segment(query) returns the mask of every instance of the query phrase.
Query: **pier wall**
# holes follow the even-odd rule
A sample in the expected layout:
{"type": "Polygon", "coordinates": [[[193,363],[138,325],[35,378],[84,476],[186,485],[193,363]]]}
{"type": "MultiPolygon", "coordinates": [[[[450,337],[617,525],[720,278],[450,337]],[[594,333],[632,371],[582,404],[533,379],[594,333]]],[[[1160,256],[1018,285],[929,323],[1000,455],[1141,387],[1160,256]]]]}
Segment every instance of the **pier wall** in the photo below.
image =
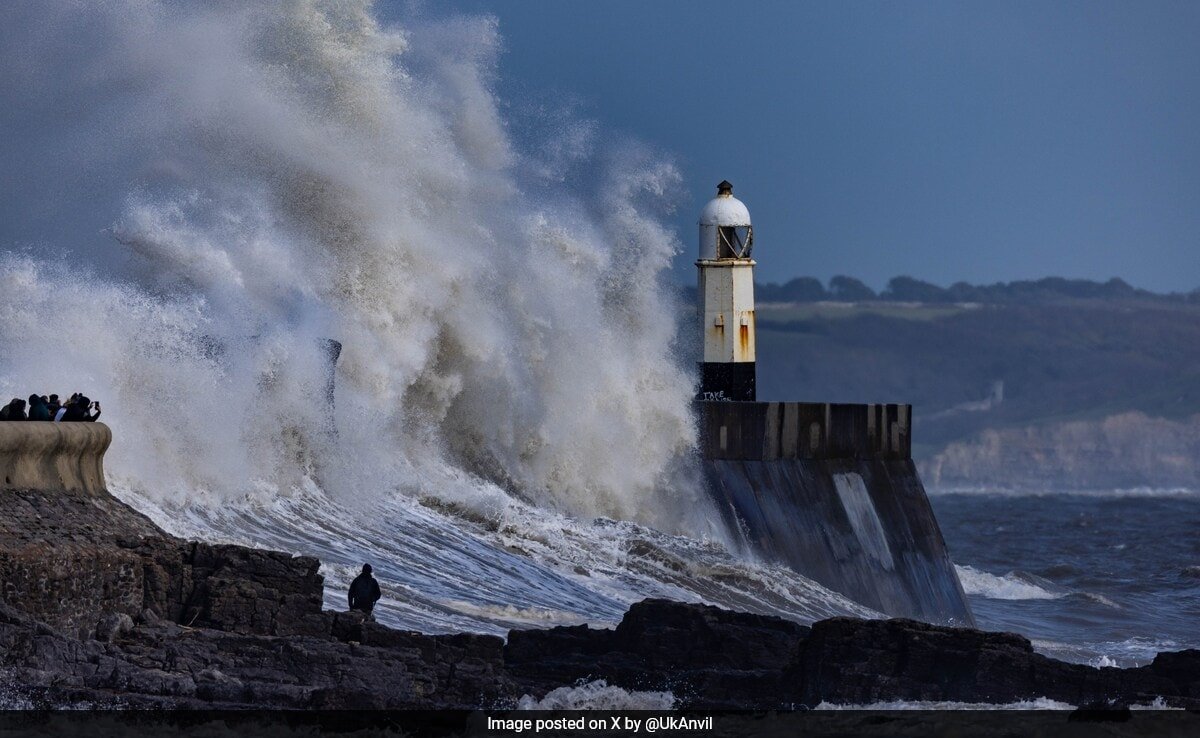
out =
{"type": "Polygon", "coordinates": [[[837,592],[888,615],[971,626],[974,621],[924,489],[910,456],[910,406],[889,404],[766,403],[760,402],[700,402],[702,464],[708,488],[731,529],[739,532],[744,546],[756,556],[783,564],[837,592]]]}
{"type": "Polygon", "coordinates": [[[46,491],[66,491],[99,494],[105,490],[103,456],[112,441],[111,431],[106,424],[85,422],[43,422],[37,421],[15,422],[0,422],[0,489],[16,489],[46,491]]]}

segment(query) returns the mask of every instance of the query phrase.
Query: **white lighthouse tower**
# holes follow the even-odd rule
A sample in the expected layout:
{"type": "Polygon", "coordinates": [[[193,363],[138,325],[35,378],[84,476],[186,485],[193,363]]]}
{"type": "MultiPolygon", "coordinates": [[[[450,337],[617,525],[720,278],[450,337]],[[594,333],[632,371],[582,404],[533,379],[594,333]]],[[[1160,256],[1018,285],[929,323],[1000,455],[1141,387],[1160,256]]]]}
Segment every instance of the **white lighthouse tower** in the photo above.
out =
{"type": "Polygon", "coordinates": [[[753,290],[753,269],[755,262],[750,258],[754,235],[746,205],[732,195],[732,184],[723,180],[718,186],[718,193],[702,210],[699,222],[699,297],[702,309],[704,351],[698,400],[755,401],[755,312],[753,290]]]}

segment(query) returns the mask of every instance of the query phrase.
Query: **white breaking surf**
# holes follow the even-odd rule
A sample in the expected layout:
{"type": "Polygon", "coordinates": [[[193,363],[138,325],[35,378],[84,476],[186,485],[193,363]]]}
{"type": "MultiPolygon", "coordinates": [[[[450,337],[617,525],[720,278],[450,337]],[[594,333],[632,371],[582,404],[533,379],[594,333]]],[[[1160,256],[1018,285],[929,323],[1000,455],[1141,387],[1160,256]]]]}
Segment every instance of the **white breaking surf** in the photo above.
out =
{"type": "Polygon", "coordinates": [[[618,687],[609,685],[605,680],[598,680],[571,687],[560,687],[551,691],[539,700],[529,695],[522,696],[518,704],[517,710],[670,710],[674,707],[676,699],[672,693],[655,691],[631,691],[618,687]]]}

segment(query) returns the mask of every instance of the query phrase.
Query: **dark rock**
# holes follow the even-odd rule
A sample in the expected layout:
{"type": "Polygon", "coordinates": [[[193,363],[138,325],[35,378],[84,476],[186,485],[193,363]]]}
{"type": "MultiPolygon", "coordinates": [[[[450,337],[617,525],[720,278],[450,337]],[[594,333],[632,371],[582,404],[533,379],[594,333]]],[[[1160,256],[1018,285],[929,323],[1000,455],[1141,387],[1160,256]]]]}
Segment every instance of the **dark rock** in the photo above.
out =
{"type": "Polygon", "coordinates": [[[648,599],[632,605],[615,631],[615,639],[623,650],[639,652],[651,667],[668,669],[691,668],[748,670],[781,669],[794,658],[798,647],[811,628],[781,618],[730,611],[712,606],[680,603],[658,599],[648,599]]]}
{"type": "Polygon", "coordinates": [[[365,617],[363,613],[358,611],[347,611],[349,612],[332,613],[330,631],[332,637],[340,641],[351,643],[361,642],[365,617]]]}
{"type": "Polygon", "coordinates": [[[1131,719],[1132,715],[1129,705],[1106,702],[1100,702],[1083,706],[1073,711],[1068,717],[1068,722],[1127,722],[1131,719]]]}
{"type": "Polygon", "coordinates": [[[632,607],[615,631],[578,627],[512,632],[504,653],[508,669],[525,691],[539,697],[557,686],[598,678],[628,689],[671,689],[682,707],[775,709],[814,706],[820,703],[863,704],[895,700],[1006,703],[1047,698],[1077,705],[1124,705],[1164,700],[1170,705],[1192,708],[1200,704],[1200,650],[1160,655],[1151,665],[1132,669],[1099,668],[1061,662],[1034,652],[1029,640],[1017,635],[931,625],[911,620],[867,620],[836,618],[816,623],[811,629],[775,618],[729,612],[706,606],[647,600],[632,607]]]}
{"type": "MultiPolygon", "coordinates": [[[[21,614],[7,609],[0,611],[0,666],[9,679],[38,690],[53,703],[71,700],[103,701],[118,694],[128,707],[216,707],[308,709],[346,709],[471,708],[486,704],[510,704],[518,695],[503,669],[498,638],[477,654],[460,637],[404,634],[409,647],[379,647],[345,643],[328,638],[266,636],[164,626],[137,626],[113,642],[79,641],[57,631],[31,638],[33,623],[21,614]]],[[[383,641],[381,626],[374,626],[383,641]]]]}
{"type": "Polygon", "coordinates": [[[210,627],[242,633],[271,635],[328,633],[327,624],[321,614],[323,584],[318,559],[228,545],[215,546],[196,542],[183,543],[163,538],[146,538],[138,549],[144,560],[145,605],[173,620],[189,625],[210,627]]]}
{"type": "Polygon", "coordinates": [[[157,613],[151,608],[144,608],[137,619],[137,623],[153,626],[161,623],[161,619],[157,613]]]}
{"type": "Polygon", "coordinates": [[[124,613],[107,613],[100,618],[95,628],[95,639],[101,641],[110,641],[122,634],[128,633],[134,626],[134,620],[124,613]]]}
{"type": "Polygon", "coordinates": [[[585,626],[563,627],[540,631],[511,631],[504,656],[510,670],[532,694],[540,697],[553,688],[583,680],[605,679],[610,684],[633,690],[669,690],[689,706],[763,708],[778,705],[783,699],[779,677],[782,669],[793,660],[810,628],[775,617],[733,612],[710,606],[649,599],[633,605],[615,631],[592,629],[585,626]]]}
{"type": "Polygon", "coordinates": [[[1028,640],[1016,635],[939,627],[908,620],[863,621],[849,618],[836,618],[816,623],[799,659],[790,673],[803,688],[798,698],[807,705],[825,701],[862,704],[883,700],[951,700],[971,702],[1011,702],[1028,696],[1030,662],[1037,658],[1028,640]]]}
{"type": "Polygon", "coordinates": [[[797,661],[787,674],[800,688],[799,701],[811,705],[823,702],[862,704],[886,700],[916,700],[1003,703],[1046,698],[1073,704],[1150,702],[1157,696],[1181,707],[1200,703],[1191,691],[1200,685],[1200,660],[1186,652],[1160,655],[1152,666],[1130,669],[1100,668],[1058,661],[1034,652],[1028,640],[1017,635],[938,626],[907,620],[864,620],[836,618],[816,623],[797,661]]]}
{"type": "Polygon", "coordinates": [[[1180,705],[1194,708],[1200,705],[1200,650],[1190,649],[1178,652],[1166,652],[1157,654],[1151,664],[1135,669],[1125,670],[1128,684],[1138,688],[1133,699],[1143,701],[1158,696],[1175,696],[1182,699],[1172,701],[1180,705]]]}

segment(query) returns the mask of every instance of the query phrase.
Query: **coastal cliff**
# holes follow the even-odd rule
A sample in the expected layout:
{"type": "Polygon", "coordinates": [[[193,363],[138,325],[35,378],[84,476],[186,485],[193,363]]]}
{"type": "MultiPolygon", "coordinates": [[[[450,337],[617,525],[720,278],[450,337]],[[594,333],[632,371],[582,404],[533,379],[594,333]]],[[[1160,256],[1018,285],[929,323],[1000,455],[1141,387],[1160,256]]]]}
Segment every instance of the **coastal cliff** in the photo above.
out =
{"type": "Polygon", "coordinates": [[[930,486],[943,488],[972,487],[1020,488],[1030,490],[1053,489],[1114,489],[1144,487],[1195,489],[1200,482],[1200,414],[1183,421],[1151,417],[1137,411],[1099,419],[983,431],[973,438],[953,443],[920,464],[920,473],[930,486]]]}
{"type": "Polygon", "coordinates": [[[511,708],[526,694],[537,700],[558,688],[598,679],[627,690],[671,690],[677,707],[792,709],[826,702],[861,704],[879,700],[947,700],[1001,703],[1043,697],[1079,704],[1163,701],[1174,706],[1200,708],[1200,650],[1160,655],[1151,664],[1133,669],[1098,668],[1060,662],[1035,653],[1028,640],[1017,635],[935,626],[908,620],[831,619],[808,626],[781,619],[657,599],[634,604],[615,631],[576,626],[510,633],[507,640],[475,634],[431,635],[393,630],[352,614],[321,610],[322,578],[316,558],[176,539],[106,492],[7,490],[0,494],[0,677],[11,702],[32,707],[90,706],[105,707],[335,709],[412,708],[511,708]]]}

